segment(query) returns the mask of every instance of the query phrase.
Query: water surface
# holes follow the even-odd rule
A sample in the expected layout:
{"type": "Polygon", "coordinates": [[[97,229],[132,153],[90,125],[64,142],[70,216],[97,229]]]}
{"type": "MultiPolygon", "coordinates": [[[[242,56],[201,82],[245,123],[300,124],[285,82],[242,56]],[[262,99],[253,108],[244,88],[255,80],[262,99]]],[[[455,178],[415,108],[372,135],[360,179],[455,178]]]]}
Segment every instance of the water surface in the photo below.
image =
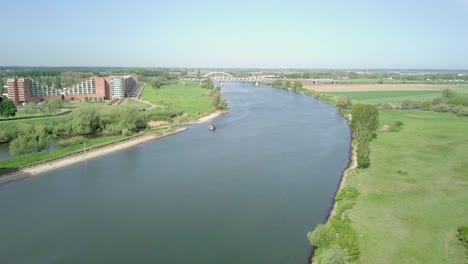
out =
{"type": "Polygon", "coordinates": [[[207,131],[207,124],[191,126],[187,132],[147,143],[102,157],[0,187],[0,263],[251,263],[306,263],[311,251],[305,234],[324,220],[330,208],[342,172],[348,163],[350,143],[350,132],[345,120],[333,107],[310,97],[265,86],[256,87],[250,84],[227,83],[223,91],[230,104],[229,113],[213,121],[218,129],[213,133],[207,131]]]}

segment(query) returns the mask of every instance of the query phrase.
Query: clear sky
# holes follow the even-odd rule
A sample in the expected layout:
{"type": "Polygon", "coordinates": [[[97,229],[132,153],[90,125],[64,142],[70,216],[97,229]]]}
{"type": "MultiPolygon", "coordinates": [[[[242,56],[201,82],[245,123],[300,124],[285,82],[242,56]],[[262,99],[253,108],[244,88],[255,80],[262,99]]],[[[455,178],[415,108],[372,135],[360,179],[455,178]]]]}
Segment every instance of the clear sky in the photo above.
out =
{"type": "Polygon", "coordinates": [[[468,69],[468,0],[305,0],[275,1],[250,0],[224,1],[202,0],[192,1],[170,0],[161,1],[143,0],[124,1],[118,0],[82,0],[78,1],[58,0],[0,0],[0,21],[2,25],[0,41],[0,66],[111,66],[136,67],[167,67],[310,68],[402,68],[435,69],[468,69]]]}

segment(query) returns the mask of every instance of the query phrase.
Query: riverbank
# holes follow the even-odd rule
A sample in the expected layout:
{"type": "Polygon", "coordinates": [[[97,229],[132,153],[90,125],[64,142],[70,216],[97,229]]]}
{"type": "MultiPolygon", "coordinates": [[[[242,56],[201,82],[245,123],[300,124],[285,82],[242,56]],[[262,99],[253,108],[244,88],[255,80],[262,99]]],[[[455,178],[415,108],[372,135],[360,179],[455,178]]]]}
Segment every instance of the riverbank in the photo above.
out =
{"type": "Polygon", "coordinates": [[[178,133],[188,129],[180,127],[171,132],[169,132],[163,135],[159,136],[152,134],[147,134],[142,136],[131,138],[121,141],[83,151],[56,159],[38,164],[27,166],[4,174],[0,174],[0,185],[2,185],[14,181],[36,176],[42,173],[64,167],[81,162],[93,159],[105,155],[144,143],[145,142],[157,139],[178,133]]]}
{"type": "Polygon", "coordinates": [[[208,115],[198,118],[197,120],[185,123],[183,123],[183,125],[198,124],[204,123],[209,121],[222,115],[228,113],[228,111],[224,110],[218,110],[208,115]]]}
{"type": "MultiPolygon", "coordinates": [[[[343,173],[336,193],[338,194],[344,187],[345,189],[348,179],[349,175],[351,171],[357,168],[357,162],[356,147],[354,143],[352,143],[351,146],[350,155],[350,159],[348,167],[345,169],[343,173]]],[[[327,218],[326,223],[329,223],[334,216],[336,215],[338,206],[338,203],[335,198],[335,200],[327,218]]]]}

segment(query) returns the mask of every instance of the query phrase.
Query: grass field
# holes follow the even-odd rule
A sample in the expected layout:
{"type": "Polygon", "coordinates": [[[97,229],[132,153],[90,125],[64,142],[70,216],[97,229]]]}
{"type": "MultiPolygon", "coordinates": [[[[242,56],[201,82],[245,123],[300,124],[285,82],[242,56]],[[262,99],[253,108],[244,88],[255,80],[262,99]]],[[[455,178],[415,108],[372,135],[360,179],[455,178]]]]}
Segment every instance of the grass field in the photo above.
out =
{"type": "Polygon", "coordinates": [[[141,96],[142,100],[148,101],[159,106],[162,106],[171,110],[181,111],[187,114],[188,119],[194,119],[209,114],[215,110],[211,107],[211,101],[210,97],[204,95],[208,90],[203,89],[197,84],[179,84],[177,85],[171,85],[163,86],[159,89],[153,89],[150,85],[146,85],[141,96]]]}
{"type": "Polygon", "coordinates": [[[352,221],[352,225],[359,235],[361,256],[358,263],[468,263],[463,248],[456,243],[455,231],[459,226],[468,224],[468,141],[467,137],[468,119],[450,114],[420,111],[386,110],[380,112],[380,123],[389,124],[397,120],[403,121],[405,127],[399,132],[379,131],[377,139],[372,142],[371,165],[368,169],[354,171],[348,179],[348,185],[355,186],[360,192],[356,205],[347,211],[352,221]]]}
{"type": "Polygon", "coordinates": [[[345,84],[341,83],[335,84],[315,84],[308,82],[303,83],[305,89],[313,90],[319,92],[365,92],[402,91],[441,91],[445,89],[460,90],[468,90],[468,83],[439,84],[410,83],[408,84],[393,84],[389,83],[383,84],[371,84],[367,83],[351,84],[345,84]]]}
{"type": "MultiPolygon", "coordinates": [[[[334,96],[339,96],[341,95],[350,97],[355,103],[368,103],[372,104],[381,103],[398,103],[404,100],[408,100],[421,101],[431,100],[437,97],[442,96],[442,91],[428,90],[430,91],[384,91],[376,92],[378,91],[356,92],[339,92],[327,93],[334,96]]],[[[468,95],[468,91],[464,90],[457,90],[456,93],[468,95]]]]}

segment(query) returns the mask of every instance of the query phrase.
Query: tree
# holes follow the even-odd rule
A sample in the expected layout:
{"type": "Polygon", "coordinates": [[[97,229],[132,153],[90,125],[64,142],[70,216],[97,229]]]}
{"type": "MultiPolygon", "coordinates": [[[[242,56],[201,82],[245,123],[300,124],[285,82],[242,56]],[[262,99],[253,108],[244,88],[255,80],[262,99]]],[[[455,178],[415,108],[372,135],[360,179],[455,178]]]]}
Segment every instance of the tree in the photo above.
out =
{"type": "Polygon", "coordinates": [[[221,100],[221,94],[218,92],[217,92],[213,94],[211,104],[212,106],[217,108],[221,100]]]}
{"type": "Polygon", "coordinates": [[[297,89],[304,87],[303,86],[302,82],[298,81],[295,81],[293,84],[293,88],[295,92],[297,89]]]}
{"type": "Polygon", "coordinates": [[[442,93],[442,95],[443,97],[449,99],[447,98],[452,98],[456,96],[456,93],[453,91],[449,89],[444,89],[442,93]]]}
{"type": "Polygon", "coordinates": [[[52,99],[54,100],[51,100],[47,103],[48,111],[53,114],[55,114],[63,107],[62,100],[56,99],[52,99]]]}
{"type": "Polygon", "coordinates": [[[100,116],[99,112],[96,108],[88,107],[80,109],[78,113],[73,117],[72,124],[72,130],[79,134],[96,134],[100,126],[100,116]]]}
{"type": "Polygon", "coordinates": [[[0,78],[0,97],[4,92],[4,82],[2,78],[0,78]]]}
{"type": "Polygon", "coordinates": [[[22,127],[15,138],[10,142],[9,150],[12,155],[17,156],[39,151],[43,150],[48,147],[49,141],[49,137],[43,127],[35,127],[31,125],[27,125],[22,127]]]}
{"type": "Polygon", "coordinates": [[[352,109],[352,113],[351,126],[353,133],[358,140],[364,137],[371,137],[378,128],[379,124],[379,119],[378,121],[379,114],[378,110],[375,106],[368,104],[355,104],[352,109]]]}
{"type": "Polygon", "coordinates": [[[370,151],[371,153],[370,146],[370,140],[365,138],[358,140],[356,152],[356,156],[359,169],[360,168],[367,168],[371,165],[370,156],[370,151]]]}
{"type": "Polygon", "coordinates": [[[291,83],[288,79],[287,82],[286,80],[284,85],[286,86],[284,87],[289,89],[291,87],[291,83]]]}
{"type": "Polygon", "coordinates": [[[351,98],[346,96],[338,96],[336,100],[336,106],[341,109],[347,109],[351,108],[352,104],[351,98]]]}
{"type": "Polygon", "coordinates": [[[228,103],[227,103],[226,99],[222,98],[218,104],[217,107],[219,109],[226,109],[228,107],[228,103]]]}
{"type": "Polygon", "coordinates": [[[197,71],[197,76],[198,78],[201,77],[201,73],[199,68],[197,71]]]}
{"type": "Polygon", "coordinates": [[[272,82],[272,85],[276,87],[282,88],[284,84],[282,80],[276,80],[272,82]]]}
{"type": "Polygon", "coordinates": [[[54,80],[54,87],[57,89],[61,89],[62,87],[62,86],[61,82],[60,77],[56,77],[54,80]]]}
{"type": "Polygon", "coordinates": [[[34,102],[29,102],[29,103],[23,106],[23,111],[27,114],[32,114],[37,112],[38,111],[37,104],[34,102]]]}
{"type": "Polygon", "coordinates": [[[208,79],[204,79],[201,84],[202,88],[209,89],[214,89],[214,85],[212,79],[210,78],[206,78],[208,79]]]}
{"type": "Polygon", "coordinates": [[[152,89],[158,89],[160,88],[162,84],[159,78],[154,78],[150,81],[150,85],[154,88],[152,89]]]}
{"type": "Polygon", "coordinates": [[[5,98],[1,101],[0,106],[0,115],[7,118],[15,116],[17,112],[17,108],[12,100],[8,99],[9,98],[5,98]]]}
{"type": "Polygon", "coordinates": [[[114,132],[118,132],[123,134],[127,134],[132,132],[136,132],[137,130],[146,126],[146,124],[143,119],[138,116],[138,111],[134,108],[128,107],[112,113],[111,112],[110,117],[109,124],[106,125],[106,130],[114,132]]]}

